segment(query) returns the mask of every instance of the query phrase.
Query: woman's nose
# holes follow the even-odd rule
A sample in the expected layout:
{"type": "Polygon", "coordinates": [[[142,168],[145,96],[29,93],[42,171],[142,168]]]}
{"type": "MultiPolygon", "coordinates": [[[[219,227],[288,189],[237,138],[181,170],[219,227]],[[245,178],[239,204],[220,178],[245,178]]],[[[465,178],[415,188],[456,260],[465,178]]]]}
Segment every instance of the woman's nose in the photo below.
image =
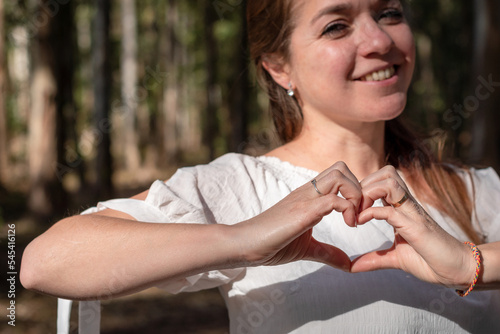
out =
{"type": "Polygon", "coordinates": [[[393,46],[394,42],[392,38],[374,19],[370,18],[371,19],[365,21],[360,25],[359,32],[359,51],[362,56],[369,56],[372,54],[385,54],[389,52],[393,46]]]}

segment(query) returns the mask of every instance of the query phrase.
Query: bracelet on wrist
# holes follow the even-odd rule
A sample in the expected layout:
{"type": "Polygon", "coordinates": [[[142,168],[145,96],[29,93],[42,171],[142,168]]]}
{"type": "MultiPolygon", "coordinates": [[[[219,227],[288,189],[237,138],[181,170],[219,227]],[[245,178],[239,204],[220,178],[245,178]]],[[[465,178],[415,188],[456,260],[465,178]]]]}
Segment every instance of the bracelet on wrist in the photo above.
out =
{"type": "Polygon", "coordinates": [[[470,247],[474,257],[476,264],[476,269],[474,278],[472,282],[466,291],[458,290],[456,290],[457,294],[461,297],[465,297],[466,296],[473,290],[477,283],[479,276],[481,268],[481,255],[477,247],[474,243],[470,242],[466,242],[464,243],[470,247]]]}

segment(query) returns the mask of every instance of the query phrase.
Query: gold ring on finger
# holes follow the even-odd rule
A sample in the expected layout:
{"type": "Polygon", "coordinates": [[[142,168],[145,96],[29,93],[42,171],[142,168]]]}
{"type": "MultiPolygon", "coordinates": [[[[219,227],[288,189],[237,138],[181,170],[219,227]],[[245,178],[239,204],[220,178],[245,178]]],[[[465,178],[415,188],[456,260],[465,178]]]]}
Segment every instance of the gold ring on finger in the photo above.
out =
{"type": "Polygon", "coordinates": [[[391,205],[393,208],[397,208],[403,205],[409,198],[408,193],[407,195],[406,191],[402,199],[396,203],[391,205]]]}

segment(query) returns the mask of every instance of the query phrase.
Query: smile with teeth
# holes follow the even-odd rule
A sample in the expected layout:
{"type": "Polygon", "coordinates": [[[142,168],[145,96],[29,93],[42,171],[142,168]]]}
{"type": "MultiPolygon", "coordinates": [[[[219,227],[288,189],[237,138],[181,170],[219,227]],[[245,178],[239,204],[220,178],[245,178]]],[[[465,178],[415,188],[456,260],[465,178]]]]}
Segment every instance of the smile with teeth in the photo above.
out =
{"type": "Polygon", "coordinates": [[[376,71],[361,78],[360,80],[363,81],[381,81],[389,79],[395,75],[396,71],[395,67],[393,66],[389,68],[384,70],[376,71]]]}

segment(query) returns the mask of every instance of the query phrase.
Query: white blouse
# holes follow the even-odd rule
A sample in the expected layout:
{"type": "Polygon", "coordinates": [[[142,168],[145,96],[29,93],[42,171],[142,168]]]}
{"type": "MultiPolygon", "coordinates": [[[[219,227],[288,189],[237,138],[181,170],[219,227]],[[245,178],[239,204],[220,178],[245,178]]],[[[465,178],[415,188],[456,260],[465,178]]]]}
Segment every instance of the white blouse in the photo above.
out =
{"type": "MultiPolygon", "coordinates": [[[[423,282],[400,270],[387,270],[356,274],[349,274],[319,263],[308,261],[299,262],[271,267],[255,267],[213,271],[177,280],[165,281],[159,287],[173,293],[218,287],[227,304],[231,333],[467,333],[500,333],[500,291],[477,291],[462,299],[451,289],[423,282]]],[[[180,169],[168,182],[157,181],[153,183],[146,200],[120,199],[100,203],[91,212],[107,208],[125,212],[140,221],[160,223],[235,224],[255,216],[272,206],[295,189],[317,176],[318,172],[295,166],[272,157],[254,157],[238,154],[227,154],[209,164],[180,169]]],[[[313,230],[313,236],[319,241],[329,243],[341,249],[353,259],[364,253],[391,247],[394,239],[393,229],[387,222],[374,220],[356,229],[348,227],[344,222],[340,213],[334,212],[322,220],[313,230]]],[[[500,201],[500,180],[493,169],[472,170],[476,208],[474,226],[489,242],[500,241],[500,211],[496,210],[500,201]]],[[[458,239],[467,240],[465,234],[448,218],[429,205],[427,211],[445,230],[458,239]]],[[[465,180],[472,193],[472,181],[464,175],[465,180]]]]}

